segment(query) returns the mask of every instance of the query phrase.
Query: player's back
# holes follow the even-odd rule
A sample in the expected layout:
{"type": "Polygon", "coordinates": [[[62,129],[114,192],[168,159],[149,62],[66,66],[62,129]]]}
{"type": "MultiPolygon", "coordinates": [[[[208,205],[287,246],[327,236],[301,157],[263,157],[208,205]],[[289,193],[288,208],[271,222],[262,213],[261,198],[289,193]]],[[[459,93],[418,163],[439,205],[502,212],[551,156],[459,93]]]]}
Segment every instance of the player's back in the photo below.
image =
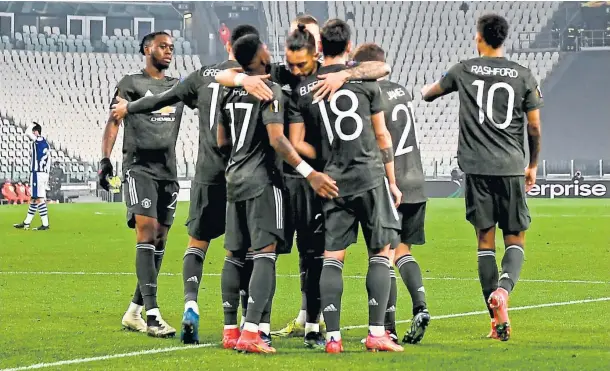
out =
{"type": "Polygon", "coordinates": [[[282,92],[278,84],[269,83],[274,95],[274,100],[267,102],[262,102],[253,96],[248,94],[243,88],[234,88],[227,91],[222,103],[222,110],[221,123],[229,134],[233,144],[229,163],[226,170],[227,192],[227,199],[231,202],[241,201],[253,198],[261,194],[267,184],[273,184],[281,188],[281,160],[270,145],[266,125],[272,123],[283,124],[284,116],[281,106],[282,92]]]}
{"type": "MultiPolygon", "coordinates": [[[[150,113],[139,113],[126,116],[124,120],[124,139],[123,144],[124,170],[130,169],[143,172],[155,178],[162,179],[173,179],[177,177],[175,148],[178,136],[184,104],[180,103],[165,107],[150,113]]],[[[161,79],[154,79],[142,70],[126,75],[117,86],[117,94],[129,101],[134,101],[145,96],[149,96],[163,93],[178,83],[178,79],[167,76],[161,79]]]]}
{"type": "Polygon", "coordinates": [[[381,91],[386,125],[391,135],[394,149],[394,166],[397,185],[403,194],[403,203],[417,203],[426,201],[424,186],[425,182],[421,157],[417,124],[414,119],[412,98],[406,88],[389,80],[381,80],[379,84],[381,91]]]}
{"type": "Polygon", "coordinates": [[[458,147],[458,162],[463,171],[471,174],[504,176],[523,175],[525,166],[524,125],[527,111],[541,107],[541,98],[538,85],[530,70],[505,58],[478,57],[458,63],[441,79],[441,84],[444,89],[459,91],[460,102],[459,117],[460,127],[458,147]]]}
{"type": "Polygon", "coordinates": [[[196,172],[194,180],[206,184],[217,184],[224,183],[225,171],[226,166],[217,144],[217,127],[218,119],[220,115],[223,87],[214,80],[217,73],[225,69],[239,67],[239,64],[235,61],[228,60],[217,64],[203,67],[198,71],[193,73],[198,74],[197,79],[197,94],[193,95],[192,101],[184,101],[188,106],[198,108],[199,112],[199,145],[198,156],[196,166],[196,172]]]}
{"type": "Polygon", "coordinates": [[[32,151],[31,164],[31,172],[44,172],[49,173],[51,164],[50,147],[46,139],[42,136],[38,136],[31,144],[32,151]]]}
{"type": "MultiPolygon", "coordinates": [[[[310,89],[318,79],[317,75],[308,77],[299,85],[298,90],[299,97],[297,106],[303,117],[306,127],[306,131],[315,130],[322,139],[322,157],[325,163],[324,172],[336,181],[340,197],[361,193],[374,188],[382,183],[385,172],[380,153],[371,121],[371,116],[382,111],[379,86],[377,82],[359,81],[350,81],[334,94],[333,98],[329,101],[325,100],[313,104],[313,93],[310,89]]],[[[343,65],[331,65],[319,69],[317,74],[324,74],[338,71],[347,68],[343,65]]]]}

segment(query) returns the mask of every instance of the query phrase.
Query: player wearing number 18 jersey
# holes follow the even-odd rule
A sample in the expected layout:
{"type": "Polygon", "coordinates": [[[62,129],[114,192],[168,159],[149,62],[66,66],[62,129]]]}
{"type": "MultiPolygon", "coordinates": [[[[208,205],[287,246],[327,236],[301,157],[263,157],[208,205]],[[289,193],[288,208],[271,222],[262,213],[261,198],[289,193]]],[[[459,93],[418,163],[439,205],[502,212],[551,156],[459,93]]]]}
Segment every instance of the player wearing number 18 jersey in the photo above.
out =
{"type": "Polygon", "coordinates": [[[529,227],[530,217],[526,201],[526,191],[535,184],[537,165],[540,147],[540,120],[539,109],[542,105],[542,98],[538,84],[529,69],[508,60],[503,55],[503,45],[508,33],[508,24],[504,18],[496,15],[485,15],[478,19],[476,41],[480,57],[461,62],[454,66],[434,85],[424,87],[422,93],[427,102],[457,90],[460,100],[460,126],[458,146],[458,163],[466,175],[466,217],[476,229],[478,240],[478,267],[483,294],[492,318],[492,331],[489,336],[506,341],[510,336],[510,325],[508,317],[508,297],[519,277],[524,258],[525,230],[529,227]],[[495,258],[495,227],[497,223],[503,232],[506,249],[502,262],[502,272],[498,281],[498,271],[495,258]],[[524,121],[526,117],[529,148],[529,163],[525,171],[524,121]]]}
{"type": "MultiPolygon", "coordinates": [[[[385,126],[379,86],[376,82],[349,81],[328,100],[314,102],[312,88],[318,79],[316,74],[304,80],[293,92],[295,105],[289,119],[291,124],[305,123],[305,130],[321,137],[321,153],[315,155],[325,161],[324,171],[337,181],[339,197],[324,203],[323,210],[325,225],[325,257],[320,284],[322,306],[327,326],[327,337],[326,352],[338,353],[343,351],[339,328],[341,307],[343,263],[347,247],[356,242],[359,223],[362,227],[370,257],[367,278],[367,289],[369,296],[369,326],[370,334],[367,340],[367,348],[377,350],[402,351],[401,347],[394,344],[386,333],[384,327],[384,315],[390,291],[390,265],[388,257],[391,243],[396,239],[399,228],[398,217],[391,194],[400,202],[401,195],[395,183],[391,137],[385,126]]],[[[325,23],[321,33],[324,62],[317,75],[345,69],[346,56],[351,47],[349,25],[338,19],[332,19],[325,23]]]]}
{"type": "MultiPolygon", "coordinates": [[[[419,145],[417,128],[414,120],[412,99],[410,94],[405,87],[383,78],[379,82],[384,110],[386,124],[391,135],[394,149],[394,164],[397,184],[403,195],[402,203],[397,207],[401,220],[400,244],[393,252],[391,260],[396,266],[403,281],[408,290],[412,300],[414,317],[411,323],[410,329],[403,338],[404,343],[418,343],[423,337],[428,324],[430,320],[430,316],[426,308],[425,293],[420,267],[411,254],[411,245],[423,245],[425,241],[424,224],[427,198],[424,189],[424,176],[419,145]]],[[[369,43],[360,45],[355,52],[353,57],[356,62],[370,61],[374,60],[385,62],[384,50],[376,44],[369,43]]],[[[395,322],[395,315],[397,299],[396,280],[395,272],[391,269],[391,289],[386,314],[386,328],[392,335],[396,337],[395,322]]]]}

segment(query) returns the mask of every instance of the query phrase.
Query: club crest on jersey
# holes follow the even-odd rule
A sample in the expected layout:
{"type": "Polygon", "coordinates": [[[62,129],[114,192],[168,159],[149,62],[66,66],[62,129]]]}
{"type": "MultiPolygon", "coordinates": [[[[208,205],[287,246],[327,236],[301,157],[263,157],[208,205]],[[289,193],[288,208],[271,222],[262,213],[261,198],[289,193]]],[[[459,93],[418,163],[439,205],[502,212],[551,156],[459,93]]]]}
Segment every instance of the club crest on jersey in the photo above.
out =
{"type": "MultiPolygon", "coordinates": [[[[152,112],[151,113],[155,115],[149,119],[153,122],[174,122],[175,120],[176,106],[167,106],[152,112]]],[[[149,90],[145,93],[145,97],[153,96],[153,93],[149,90]]]]}

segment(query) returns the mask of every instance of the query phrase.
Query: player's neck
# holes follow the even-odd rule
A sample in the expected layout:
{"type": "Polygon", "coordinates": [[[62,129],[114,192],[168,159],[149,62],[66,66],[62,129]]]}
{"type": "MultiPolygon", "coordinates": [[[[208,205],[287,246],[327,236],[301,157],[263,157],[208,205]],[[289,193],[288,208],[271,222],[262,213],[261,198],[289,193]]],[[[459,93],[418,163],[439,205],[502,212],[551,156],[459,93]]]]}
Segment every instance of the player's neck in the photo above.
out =
{"type": "Polygon", "coordinates": [[[164,70],[160,70],[152,66],[147,65],[144,70],[150,76],[155,79],[162,79],[165,77],[165,73],[164,70]]]}
{"type": "Polygon", "coordinates": [[[343,55],[332,57],[324,57],[324,59],[322,65],[323,67],[327,66],[336,65],[344,65],[347,63],[347,59],[344,53],[343,55]]]}
{"type": "Polygon", "coordinates": [[[228,60],[231,61],[236,61],[236,59],[233,53],[229,53],[228,56],[228,60]]]}
{"type": "Polygon", "coordinates": [[[500,58],[504,57],[504,53],[503,48],[499,47],[501,48],[495,49],[490,48],[482,51],[481,52],[480,56],[482,57],[491,58],[500,58]]]}

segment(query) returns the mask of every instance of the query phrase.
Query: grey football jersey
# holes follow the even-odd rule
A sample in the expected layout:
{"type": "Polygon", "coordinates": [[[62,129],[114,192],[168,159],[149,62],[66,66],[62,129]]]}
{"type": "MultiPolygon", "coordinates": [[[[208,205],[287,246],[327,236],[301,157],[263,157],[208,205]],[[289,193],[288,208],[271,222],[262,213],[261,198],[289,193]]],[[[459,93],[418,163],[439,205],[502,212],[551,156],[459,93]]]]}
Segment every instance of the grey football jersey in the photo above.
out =
{"type": "Polygon", "coordinates": [[[192,108],[197,108],[199,112],[199,146],[194,181],[205,184],[224,184],[226,163],[217,146],[217,124],[219,115],[221,96],[223,88],[215,81],[215,77],[218,72],[225,69],[239,67],[236,61],[228,60],[218,64],[203,67],[199,70],[191,73],[188,77],[163,94],[143,98],[129,105],[129,113],[149,112],[163,106],[183,102],[192,108]]]}
{"type": "Polygon", "coordinates": [[[381,89],[386,125],[392,137],[394,152],[394,166],[397,185],[403,194],[402,203],[421,203],[427,200],[424,189],[425,182],[418,137],[418,128],[414,119],[412,97],[403,86],[387,80],[383,80],[378,83],[381,89]]]}
{"type": "MultiPolygon", "coordinates": [[[[155,179],[166,180],[173,180],[177,179],[176,158],[176,146],[184,105],[180,103],[166,106],[149,113],[128,114],[123,121],[124,125],[123,156],[123,171],[129,170],[146,173],[155,179]]],[[[178,79],[166,76],[162,79],[155,79],[142,70],[124,76],[117,85],[113,99],[118,95],[128,101],[133,101],[146,96],[151,96],[165,92],[178,83],[178,79]]]]}
{"type": "Polygon", "coordinates": [[[458,161],[461,168],[465,173],[471,174],[501,176],[515,176],[524,174],[525,160],[524,125],[527,112],[540,108],[543,104],[538,84],[530,70],[505,58],[478,57],[455,64],[440,80],[440,84],[445,93],[457,91],[460,99],[459,120],[460,126],[458,144],[458,161]]]}
{"type": "Polygon", "coordinates": [[[273,83],[269,83],[273,94],[273,100],[262,102],[250,95],[242,88],[235,88],[228,90],[221,104],[221,115],[219,124],[223,125],[225,132],[229,133],[233,144],[228,166],[226,170],[227,192],[227,199],[231,202],[243,201],[259,196],[268,184],[272,184],[282,189],[281,159],[270,145],[266,125],[271,124],[284,124],[284,112],[281,87],[273,83]]]}
{"type": "MultiPolygon", "coordinates": [[[[296,104],[290,111],[290,123],[305,123],[306,133],[311,132],[321,138],[321,158],[325,161],[324,171],[337,182],[340,197],[362,193],[381,185],[385,174],[385,170],[371,121],[371,116],[382,111],[381,93],[377,82],[357,81],[350,81],[337,91],[331,101],[324,100],[313,105],[313,93],[310,88],[318,81],[317,75],[313,75],[301,82],[293,92],[296,104]]],[[[333,65],[319,68],[318,74],[323,74],[340,71],[347,67],[343,65],[333,65]]]]}

